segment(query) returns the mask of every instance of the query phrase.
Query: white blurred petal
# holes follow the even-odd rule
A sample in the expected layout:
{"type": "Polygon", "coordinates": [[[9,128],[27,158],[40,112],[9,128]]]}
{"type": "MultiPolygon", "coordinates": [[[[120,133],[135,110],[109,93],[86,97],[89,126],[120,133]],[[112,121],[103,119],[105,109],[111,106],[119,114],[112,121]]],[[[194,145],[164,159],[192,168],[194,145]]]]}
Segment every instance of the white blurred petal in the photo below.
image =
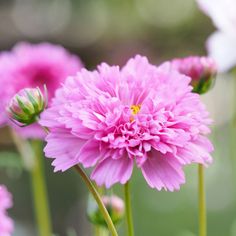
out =
{"type": "Polygon", "coordinates": [[[222,72],[226,71],[230,69],[234,66],[236,65],[236,37],[229,36],[228,34],[218,31],[210,36],[207,42],[207,47],[210,58],[211,57],[215,60],[218,66],[220,72],[222,72]]]}
{"type": "Polygon", "coordinates": [[[234,35],[236,38],[236,1],[234,0],[197,0],[198,3],[201,9],[211,18],[215,25],[218,29],[224,32],[227,32],[227,34],[234,35]]]}

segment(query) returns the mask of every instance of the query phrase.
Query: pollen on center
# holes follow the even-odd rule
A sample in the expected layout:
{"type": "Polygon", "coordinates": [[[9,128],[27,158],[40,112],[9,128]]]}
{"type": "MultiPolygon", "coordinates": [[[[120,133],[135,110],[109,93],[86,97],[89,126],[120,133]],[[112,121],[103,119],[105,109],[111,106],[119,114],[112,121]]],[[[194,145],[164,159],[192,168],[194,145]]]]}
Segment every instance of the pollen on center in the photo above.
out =
{"type": "Polygon", "coordinates": [[[131,106],[132,114],[135,115],[140,111],[141,107],[141,105],[139,104],[137,105],[133,105],[131,106]]]}
{"type": "MultiPolygon", "coordinates": [[[[139,104],[137,105],[132,105],[130,108],[132,112],[132,115],[135,115],[140,111],[141,107],[141,105],[139,104]]],[[[132,116],[130,118],[131,123],[133,120],[134,122],[134,117],[132,116]]]]}

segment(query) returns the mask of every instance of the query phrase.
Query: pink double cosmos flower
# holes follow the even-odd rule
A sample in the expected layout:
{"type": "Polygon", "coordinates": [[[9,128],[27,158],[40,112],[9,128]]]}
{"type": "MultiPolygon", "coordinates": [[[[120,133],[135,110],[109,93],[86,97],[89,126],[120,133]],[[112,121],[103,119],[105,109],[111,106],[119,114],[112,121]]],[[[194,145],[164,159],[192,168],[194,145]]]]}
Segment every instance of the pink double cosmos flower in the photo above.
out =
{"type": "Polygon", "coordinates": [[[210,132],[208,126],[212,121],[208,118],[208,114],[197,93],[192,93],[192,88],[189,84],[191,79],[175,70],[170,70],[168,66],[157,67],[150,64],[145,57],[137,56],[128,61],[126,65],[121,69],[117,66],[110,66],[103,63],[93,72],[83,69],[76,76],[68,78],[62,88],[58,90],[50,108],[42,114],[41,124],[49,128],[50,132],[46,138],[47,144],[45,148],[46,156],[54,159],[53,164],[55,171],[64,171],[77,164],[82,164],[85,168],[94,167],[91,177],[99,185],[104,185],[108,188],[117,183],[125,184],[130,178],[135,164],[141,169],[143,175],[150,187],[160,190],[163,188],[171,191],[178,190],[185,181],[183,166],[192,163],[201,163],[206,165],[212,161],[210,154],[213,148],[209,140],[204,136],[210,132]]]}

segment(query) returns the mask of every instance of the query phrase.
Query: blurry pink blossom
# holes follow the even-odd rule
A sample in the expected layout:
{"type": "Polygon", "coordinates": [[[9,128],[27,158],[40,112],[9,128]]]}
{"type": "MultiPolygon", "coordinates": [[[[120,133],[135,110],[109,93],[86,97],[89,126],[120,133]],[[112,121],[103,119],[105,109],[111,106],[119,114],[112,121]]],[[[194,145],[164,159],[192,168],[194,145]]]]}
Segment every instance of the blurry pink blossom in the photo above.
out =
{"type": "Polygon", "coordinates": [[[137,56],[128,61],[126,65],[121,69],[117,66],[112,66],[102,63],[97,70],[91,72],[83,69],[76,76],[68,78],[63,87],[58,90],[51,107],[44,112],[41,117],[41,124],[49,128],[50,132],[46,138],[47,144],[44,150],[47,157],[54,159],[53,164],[55,171],[64,171],[73,166],[81,163],[85,168],[94,167],[91,177],[99,186],[104,185],[108,188],[117,183],[125,184],[131,177],[135,162],[141,170],[143,175],[150,187],[160,190],[163,188],[170,191],[178,190],[185,181],[183,166],[192,163],[201,163],[205,165],[211,163],[212,159],[209,153],[213,150],[212,143],[204,136],[210,132],[208,126],[211,122],[198,94],[191,92],[192,88],[189,84],[192,79],[174,70],[170,70],[164,66],[158,67],[151,65],[145,57],[137,56]]]}
{"type": "Polygon", "coordinates": [[[214,58],[219,68],[219,71],[223,72],[230,69],[236,65],[236,0],[197,0],[201,9],[211,18],[216,27],[217,27],[218,31],[212,34],[209,38],[207,42],[207,47],[210,57],[214,58]]]}
{"type": "Polygon", "coordinates": [[[120,215],[123,215],[124,213],[124,208],[125,208],[123,200],[119,197],[115,195],[110,195],[112,196],[102,196],[102,200],[103,202],[106,207],[106,208],[110,208],[115,212],[120,215]]]}
{"type": "Polygon", "coordinates": [[[10,193],[9,193],[4,185],[0,185],[0,235],[3,236],[11,236],[14,228],[13,222],[11,218],[10,219],[7,213],[6,210],[12,207],[12,197],[10,193]]]}
{"type": "Polygon", "coordinates": [[[8,122],[8,118],[6,112],[6,107],[11,99],[16,93],[25,88],[32,88],[39,87],[41,90],[45,84],[48,90],[49,106],[52,97],[53,97],[56,90],[64,81],[67,76],[74,75],[82,68],[82,64],[79,58],[68,53],[63,47],[46,43],[35,44],[23,43],[19,43],[9,52],[2,52],[0,55],[0,96],[1,100],[0,109],[0,124],[4,125],[8,124],[14,127],[19,133],[21,135],[26,138],[42,138],[44,134],[40,127],[34,124],[24,128],[17,128],[12,122],[8,122]]]}
{"type": "MultiPolygon", "coordinates": [[[[103,195],[102,198],[102,200],[114,224],[116,224],[120,222],[123,219],[125,210],[125,206],[123,200],[119,197],[115,195],[110,195],[112,196],[107,195],[103,195]]],[[[106,221],[105,221],[103,216],[100,211],[99,208],[94,199],[90,198],[89,197],[87,213],[89,219],[93,224],[97,225],[101,225],[105,227],[107,227],[106,221]]]]}

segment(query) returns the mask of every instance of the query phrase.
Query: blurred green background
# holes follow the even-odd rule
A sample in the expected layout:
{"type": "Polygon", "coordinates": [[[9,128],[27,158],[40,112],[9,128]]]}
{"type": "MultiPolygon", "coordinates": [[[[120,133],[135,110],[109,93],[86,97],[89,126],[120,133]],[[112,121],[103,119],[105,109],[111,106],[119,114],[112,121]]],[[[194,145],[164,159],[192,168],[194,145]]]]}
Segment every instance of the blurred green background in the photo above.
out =
{"type": "MultiPolygon", "coordinates": [[[[205,54],[205,40],[215,30],[210,20],[200,12],[194,0],[37,0],[0,0],[0,50],[8,50],[18,41],[40,42],[45,41],[61,44],[72,52],[79,55],[88,69],[94,68],[99,63],[104,61],[113,64],[123,65],[129,57],[139,54],[147,56],[154,65],[171,58],[205,54]]],[[[232,75],[219,75],[215,88],[208,94],[203,96],[214,122],[211,138],[215,145],[214,162],[206,172],[207,191],[208,223],[209,236],[236,236],[236,173],[236,157],[234,149],[235,131],[235,126],[232,121],[234,114],[234,89],[232,75]]],[[[186,183],[178,193],[158,192],[149,188],[140,172],[135,170],[132,180],[132,200],[134,215],[136,236],[192,236],[197,235],[198,223],[197,200],[197,166],[186,167],[186,183]]],[[[62,173],[54,173],[49,160],[45,158],[45,167],[52,215],[55,235],[64,236],[72,235],[85,236],[93,235],[86,217],[86,211],[87,191],[78,175],[72,170],[62,173]]],[[[5,183],[14,196],[14,208],[10,210],[10,215],[15,219],[15,231],[14,236],[36,236],[32,205],[30,183],[28,173],[23,170],[21,161],[11,140],[8,130],[5,128],[0,130],[0,183],[5,183]]],[[[119,227],[120,235],[125,235],[124,230],[125,225],[123,221],[119,227]]],[[[122,196],[122,189],[119,185],[112,190],[122,196]]]]}

